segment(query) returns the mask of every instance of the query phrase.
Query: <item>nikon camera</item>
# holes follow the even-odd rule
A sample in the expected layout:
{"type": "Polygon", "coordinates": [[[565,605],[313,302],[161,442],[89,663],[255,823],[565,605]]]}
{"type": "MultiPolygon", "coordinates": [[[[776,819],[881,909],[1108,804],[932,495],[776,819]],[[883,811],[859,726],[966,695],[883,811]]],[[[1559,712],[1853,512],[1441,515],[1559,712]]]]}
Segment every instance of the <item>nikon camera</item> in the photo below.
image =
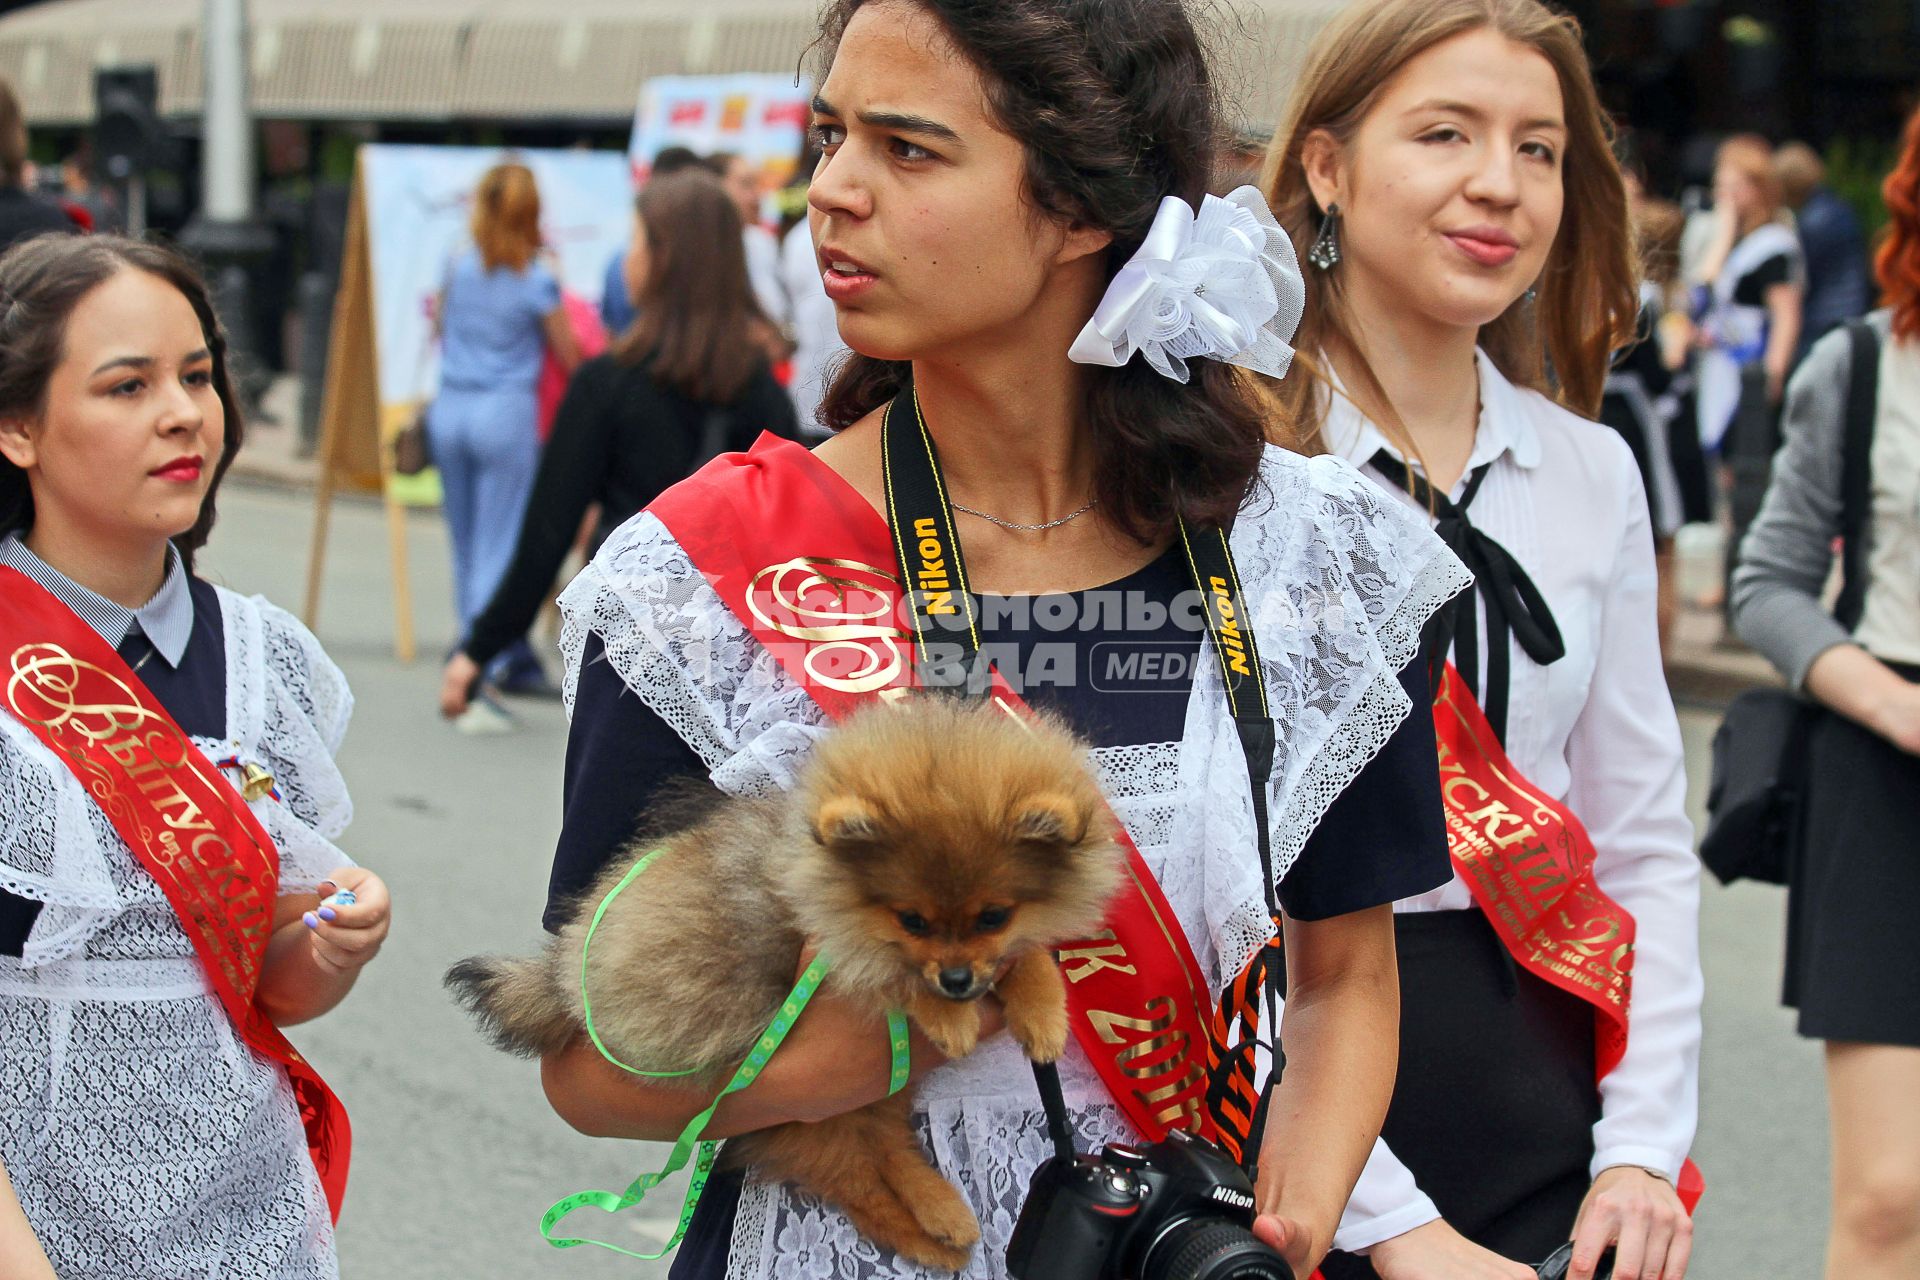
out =
{"type": "Polygon", "coordinates": [[[1144,1149],[1122,1144],[1107,1145],[1098,1156],[1054,1157],[1038,1168],[1008,1248],[1008,1273],[1016,1280],[1295,1280],[1285,1260],[1251,1234],[1256,1202],[1252,1186],[1240,1168],[1214,1145],[1177,1130],[1144,1149]]]}

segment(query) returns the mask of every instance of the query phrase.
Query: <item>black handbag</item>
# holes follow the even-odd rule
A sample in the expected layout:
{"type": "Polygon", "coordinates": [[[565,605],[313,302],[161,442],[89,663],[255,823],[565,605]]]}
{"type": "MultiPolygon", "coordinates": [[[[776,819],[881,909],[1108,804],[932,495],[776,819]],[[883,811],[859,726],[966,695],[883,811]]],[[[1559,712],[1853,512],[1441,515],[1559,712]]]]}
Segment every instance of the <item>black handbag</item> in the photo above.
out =
{"type": "Polygon", "coordinates": [[[1817,704],[1785,689],[1764,688],[1746,691],[1731,701],[1713,740],[1707,806],[1710,820],[1700,845],[1701,860],[1723,884],[1745,879],[1785,885],[1798,839],[1800,815],[1809,775],[1808,738],[1823,709],[1817,704]]]}
{"type": "Polygon", "coordinates": [[[415,476],[432,465],[432,456],[426,425],[428,406],[423,405],[412,420],[397,433],[393,442],[393,466],[396,473],[402,476],[415,476]]]}
{"type": "MultiPolygon", "coordinates": [[[[1743,878],[1773,884],[1787,884],[1801,834],[1806,795],[1813,782],[1808,749],[1813,728],[1828,711],[1815,702],[1784,689],[1768,688],[1747,691],[1733,699],[1713,740],[1707,827],[1700,844],[1701,861],[1725,884],[1743,878]]],[[[1833,614],[1850,631],[1858,623],[1867,587],[1867,531],[1871,494],[1870,458],[1873,434],[1879,349],[1877,334],[1862,320],[1847,325],[1852,350],[1845,423],[1840,531],[1843,545],[1842,589],[1833,614]]]]}

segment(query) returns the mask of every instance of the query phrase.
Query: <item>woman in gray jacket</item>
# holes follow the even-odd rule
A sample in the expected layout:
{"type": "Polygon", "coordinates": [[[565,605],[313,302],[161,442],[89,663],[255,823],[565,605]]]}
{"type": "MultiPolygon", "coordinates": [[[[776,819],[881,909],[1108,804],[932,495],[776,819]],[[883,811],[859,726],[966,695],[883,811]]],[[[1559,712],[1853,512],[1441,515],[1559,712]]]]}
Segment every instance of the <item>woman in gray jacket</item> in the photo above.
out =
{"type": "Polygon", "coordinates": [[[1775,664],[1790,683],[1828,709],[1812,732],[1805,840],[1791,878],[1785,1000],[1799,1011],[1800,1034],[1826,1041],[1832,1132],[1833,1206],[1826,1275],[1831,1280],[1890,1280],[1920,1276],[1920,931],[1914,923],[1920,908],[1920,114],[1907,127],[1901,161],[1883,188],[1893,223],[1875,264],[1888,306],[1866,319],[1879,351],[1868,499],[1861,509],[1864,549],[1849,564],[1864,567],[1864,593],[1844,626],[1820,605],[1842,523],[1846,407],[1854,354],[1853,338],[1843,329],[1821,338],[1791,381],[1785,401],[1784,437],[1763,506],[1742,546],[1734,584],[1734,623],[1743,638],[1775,664]]]}

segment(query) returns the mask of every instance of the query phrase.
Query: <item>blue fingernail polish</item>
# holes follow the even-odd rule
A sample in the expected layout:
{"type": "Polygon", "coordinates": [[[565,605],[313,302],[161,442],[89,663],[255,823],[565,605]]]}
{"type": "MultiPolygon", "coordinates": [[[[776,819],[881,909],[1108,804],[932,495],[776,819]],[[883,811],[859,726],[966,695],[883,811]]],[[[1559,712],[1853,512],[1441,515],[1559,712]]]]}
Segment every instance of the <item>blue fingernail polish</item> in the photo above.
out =
{"type": "Polygon", "coordinates": [[[330,922],[334,921],[338,915],[332,907],[324,906],[318,910],[318,914],[321,919],[330,922]]]}
{"type": "Polygon", "coordinates": [[[303,914],[303,921],[309,929],[317,929],[319,921],[314,912],[307,912],[303,914]]]}
{"type": "Polygon", "coordinates": [[[332,896],[331,901],[340,905],[352,905],[358,901],[355,895],[351,890],[340,890],[332,896]]]}

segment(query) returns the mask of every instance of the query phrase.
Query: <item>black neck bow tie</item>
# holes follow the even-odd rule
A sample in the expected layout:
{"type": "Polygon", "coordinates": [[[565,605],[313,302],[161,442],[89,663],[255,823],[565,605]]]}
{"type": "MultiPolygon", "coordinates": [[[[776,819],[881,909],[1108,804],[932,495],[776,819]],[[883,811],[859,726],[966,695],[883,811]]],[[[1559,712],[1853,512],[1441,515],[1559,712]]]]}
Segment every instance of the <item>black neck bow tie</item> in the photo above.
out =
{"type": "Polygon", "coordinates": [[[1373,467],[1437,516],[1435,532],[1475,576],[1475,593],[1458,597],[1436,616],[1429,632],[1429,657],[1437,664],[1451,651],[1461,678],[1480,700],[1494,731],[1504,743],[1506,737],[1511,658],[1509,637],[1538,665],[1547,666],[1565,656],[1564,642],[1545,598],[1523,568],[1504,546],[1470,522],[1467,512],[1491,464],[1484,464],[1473,471],[1458,503],[1434,492],[1424,477],[1414,472],[1409,465],[1382,448],[1371,459],[1373,467]],[[1488,678],[1484,698],[1479,684],[1476,595],[1484,605],[1487,621],[1488,678]]]}

